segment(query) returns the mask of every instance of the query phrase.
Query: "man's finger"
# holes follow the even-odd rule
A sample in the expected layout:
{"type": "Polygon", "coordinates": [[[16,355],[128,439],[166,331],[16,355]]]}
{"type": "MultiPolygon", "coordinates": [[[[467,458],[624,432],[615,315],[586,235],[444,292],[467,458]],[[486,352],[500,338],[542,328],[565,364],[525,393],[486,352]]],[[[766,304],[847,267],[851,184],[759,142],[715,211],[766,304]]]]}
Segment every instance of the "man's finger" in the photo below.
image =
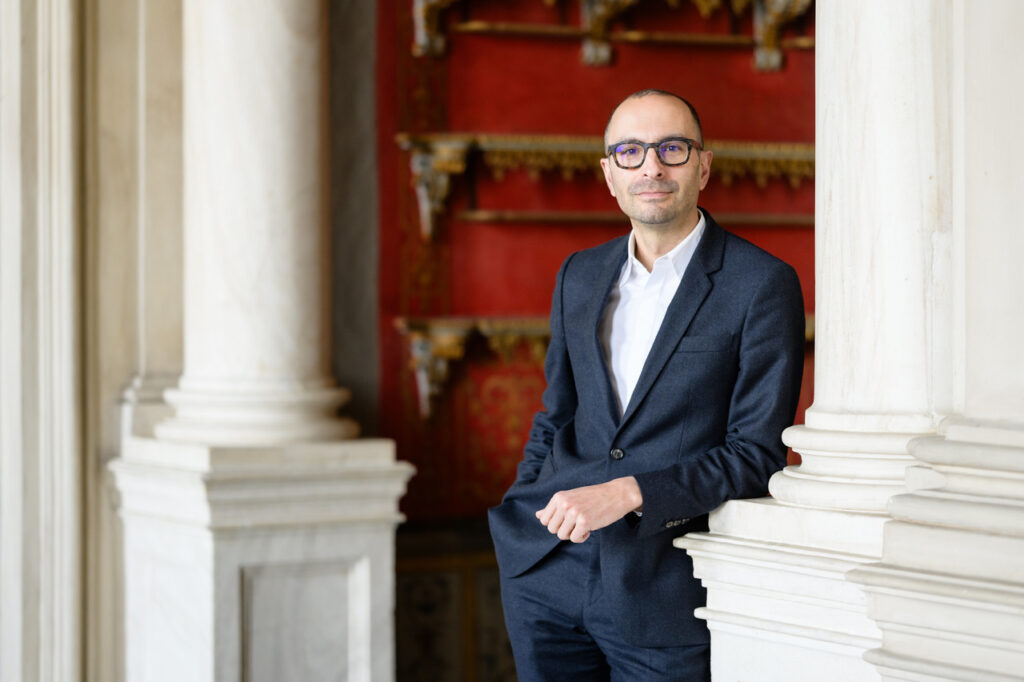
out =
{"type": "Polygon", "coordinates": [[[561,539],[567,539],[561,535],[562,528],[567,526],[571,533],[571,529],[575,524],[575,514],[570,511],[566,512],[558,507],[547,525],[549,531],[554,534],[558,534],[561,539]]]}

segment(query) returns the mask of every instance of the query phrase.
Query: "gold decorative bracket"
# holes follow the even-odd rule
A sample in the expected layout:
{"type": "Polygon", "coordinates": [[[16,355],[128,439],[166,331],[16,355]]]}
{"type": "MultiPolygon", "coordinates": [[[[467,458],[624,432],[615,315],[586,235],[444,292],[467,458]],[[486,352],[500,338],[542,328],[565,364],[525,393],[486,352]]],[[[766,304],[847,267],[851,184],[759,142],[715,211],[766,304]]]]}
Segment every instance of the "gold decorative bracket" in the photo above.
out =
{"type": "Polygon", "coordinates": [[[442,393],[449,376],[452,363],[464,359],[467,340],[475,333],[485,338],[490,349],[506,362],[510,362],[521,344],[525,343],[532,359],[543,364],[549,333],[548,319],[544,318],[530,318],[415,317],[395,319],[396,328],[407,337],[410,355],[410,369],[414,373],[420,417],[427,420],[432,412],[432,404],[442,393]]]}
{"type": "Polygon", "coordinates": [[[583,42],[582,51],[582,59],[584,64],[595,66],[601,66],[608,65],[611,61],[612,51],[608,36],[611,22],[625,10],[636,4],[638,0],[583,0],[581,11],[583,26],[586,36],[583,42]]]}
{"type": "Polygon", "coordinates": [[[781,30],[783,26],[805,13],[809,7],[812,0],[755,0],[754,7],[755,69],[762,71],[775,71],[781,69],[783,60],[781,41],[781,30]]]}
{"type": "Polygon", "coordinates": [[[415,137],[405,134],[399,134],[396,139],[401,148],[410,151],[410,166],[417,199],[421,236],[426,241],[432,240],[436,225],[436,218],[444,213],[445,203],[450,191],[450,175],[462,175],[466,169],[466,157],[473,140],[472,136],[459,135],[420,137],[415,137]]]}
{"type": "Polygon", "coordinates": [[[414,0],[413,8],[414,30],[414,40],[412,50],[413,56],[435,56],[442,55],[445,51],[446,41],[439,28],[440,11],[453,4],[455,0],[414,0]]]}

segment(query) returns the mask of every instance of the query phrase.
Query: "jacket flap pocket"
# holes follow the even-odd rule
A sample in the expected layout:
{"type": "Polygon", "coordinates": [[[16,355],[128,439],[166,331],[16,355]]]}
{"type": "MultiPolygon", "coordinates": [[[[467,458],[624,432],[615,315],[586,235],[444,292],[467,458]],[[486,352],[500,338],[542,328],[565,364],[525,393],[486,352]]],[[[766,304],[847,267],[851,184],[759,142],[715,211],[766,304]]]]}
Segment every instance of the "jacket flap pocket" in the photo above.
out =
{"type": "Polygon", "coordinates": [[[725,334],[719,335],[697,336],[685,336],[681,338],[675,349],[675,352],[701,352],[724,351],[732,349],[733,345],[733,335],[725,334]]]}

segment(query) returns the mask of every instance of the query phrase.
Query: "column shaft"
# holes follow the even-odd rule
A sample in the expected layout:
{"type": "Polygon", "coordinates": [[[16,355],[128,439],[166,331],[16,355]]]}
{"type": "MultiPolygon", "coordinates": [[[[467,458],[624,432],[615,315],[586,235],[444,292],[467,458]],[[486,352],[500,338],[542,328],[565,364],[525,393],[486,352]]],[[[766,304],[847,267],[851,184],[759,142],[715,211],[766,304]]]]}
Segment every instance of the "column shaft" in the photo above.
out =
{"type": "Polygon", "coordinates": [[[327,237],[326,8],[319,0],[262,3],[185,1],[184,12],[185,245],[185,365],[179,388],[166,396],[176,409],[176,418],[157,427],[160,438],[224,444],[273,443],[340,438],[355,435],[354,423],[333,416],[348,394],[334,387],[329,368],[327,237]]]}
{"type": "Polygon", "coordinates": [[[816,323],[815,402],[806,414],[806,425],[788,430],[784,440],[802,455],[803,463],[772,478],[771,494],[782,503],[883,513],[889,496],[902,490],[909,440],[934,430],[936,412],[949,409],[949,330],[951,305],[943,286],[950,272],[951,229],[948,104],[944,100],[949,68],[942,45],[948,38],[948,8],[931,0],[915,0],[894,6],[881,2],[822,2],[817,9],[816,92],[816,323]]]}

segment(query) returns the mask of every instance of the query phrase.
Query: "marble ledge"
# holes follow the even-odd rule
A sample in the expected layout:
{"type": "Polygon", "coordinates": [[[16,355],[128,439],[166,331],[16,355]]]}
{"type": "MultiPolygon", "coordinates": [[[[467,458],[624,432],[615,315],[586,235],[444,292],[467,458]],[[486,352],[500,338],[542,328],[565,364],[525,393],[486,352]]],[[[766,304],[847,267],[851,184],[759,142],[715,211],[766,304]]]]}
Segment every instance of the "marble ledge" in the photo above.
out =
{"type": "Polygon", "coordinates": [[[796,547],[812,548],[850,557],[880,557],[882,552],[883,528],[889,517],[884,514],[806,508],[782,504],[770,497],[728,501],[710,514],[709,521],[710,532],[718,535],[796,547]]]}
{"type": "Polygon", "coordinates": [[[393,441],[374,440],[333,443],[310,443],[264,448],[216,447],[168,442],[155,439],[133,437],[123,441],[122,456],[108,465],[118,492],[120,513],[127,518],[148,518],[173,523],[202,526],[216,530],[325,524],[377,523],[394,524],[403,520],[397,505],[414,470],[410,464],[395,460],[393,441]]]}

